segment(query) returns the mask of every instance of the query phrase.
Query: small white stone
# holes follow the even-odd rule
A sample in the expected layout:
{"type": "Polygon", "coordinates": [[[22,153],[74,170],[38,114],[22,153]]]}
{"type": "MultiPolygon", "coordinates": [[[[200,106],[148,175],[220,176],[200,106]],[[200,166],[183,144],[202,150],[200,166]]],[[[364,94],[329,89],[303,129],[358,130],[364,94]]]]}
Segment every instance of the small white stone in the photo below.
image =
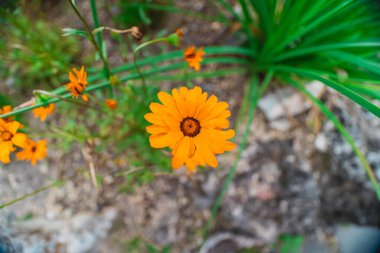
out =
{"type": "Polygon", "coordinates": [[[328,151],[328,147],[329,145],[327,137],[322,133],[319,133],[315,139],[314,144],[316,149],[321,152],[326,152],[328,151]]]}
{"type": "Polygon", "coordinates": [[[287,119],[279,119],[281,120],[277,120],[270,122],[270,127],[274,129],[282,132],[286,132],[290,130],[291,129],[291,125],[287,119]]]}

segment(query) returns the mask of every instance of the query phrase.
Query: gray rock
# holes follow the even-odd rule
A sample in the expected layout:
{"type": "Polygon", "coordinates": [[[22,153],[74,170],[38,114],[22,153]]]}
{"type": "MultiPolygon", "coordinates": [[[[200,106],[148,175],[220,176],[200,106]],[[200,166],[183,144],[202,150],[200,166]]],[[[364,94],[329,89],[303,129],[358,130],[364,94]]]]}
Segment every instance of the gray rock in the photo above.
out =
{"type": "Polygon", "coordinates": [[[339,244],[339,248],[341,253],[356,253],[360,252],[365,253],[378,253],[380,250],[380,230],[373,228],[369,227],[349,226],[340,226],[337,233],[337,237],[339,244]]]}
{"type": "MultiPolygon", "coordinates": [[[[263,112],[266,118],[270,121],[278,119],[282,117],[290,117],[298,115],[304,112],[311,107],[311,102],[305,99],[303,95],[297,92],[294,92],[294,89],[288,88],[283,88],[273,93],[269,94],[260,99],[259,103],[259,107],[263,112]]],[[[314,81],[307,85],[306,86],[307,90],[313,94],[314,96],[319,97],[323,94],[324,90],[324,85],[318,81],[314,81]]]]}

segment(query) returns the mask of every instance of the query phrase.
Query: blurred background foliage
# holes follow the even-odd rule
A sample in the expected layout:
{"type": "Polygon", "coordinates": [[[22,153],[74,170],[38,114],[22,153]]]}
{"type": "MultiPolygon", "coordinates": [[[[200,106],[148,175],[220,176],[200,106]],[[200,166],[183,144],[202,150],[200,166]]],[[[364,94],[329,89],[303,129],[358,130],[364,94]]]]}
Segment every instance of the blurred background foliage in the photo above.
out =
{"type": "Polygon", "coordinates": [[[77,39],[73,37],[61,37],[62,29],[55,25],[37,17],[30,17],[24,14],[22,9],[17,9],[12,12],[6,13],[7,18],[1,27],[0,32],[5,35],[1,37],[0,52],[3,56],[0,60],[0,73],[3,79],[8,86],[12,86],[18,91],[18,95],[30,93],[30,90],[38,88],[41,89],[53,89],[61,86],[66,79],[68,66],[72,66],[78,60],[79,52],[79,48],[77,39]]]}
{"type": "MultiPolygon", "coordinates": [[[[170,172],[170,161],[168,156],[162,155],[161,151],[151,148],[145,128],[148,124],[143,117],[136,117],[136,115],[145,115],[149,110],[149,103],[151,98],[155,98],[159,88],[155,86],[149,86],[145,95],[141,86],[132,82],[119,82],[115,98],[118,102],[118,109],[114,111],[109,110],[104,104],[106,93],[96,92],[90,99],[95,102],[93,111],[70,103],[60,103],[57,107],[58,112],[54,118],[42,127],[46,129],[39,137],[49,137],[61,151],[68,154],[82,148],[75,144],[94,148],[94,152],[101,154],[110,159],[117,165],[129,169],[132,173],[118,173],[117,177],[122,178],[126,182],[120,185],[119,191],[124,192],[134,191],[134,187],[152,181],[155,173],[170,172]]],[[[36,89],[51,90],[61,87],[68,82],[68,72],[72,67],[89,66],[92,57],[84,53],[93,51],[87,49],[88,45],[83,45],[83,37],[73,36],[62,36],[63,32],[61,27],[51,21],[51,17],[47,17],[46,12],[53,4],[66,4],[66,1],[49,1],[33,0],[31,1],[13,1],[1,2],[1,22],[0,33],[5,35],[0,38],[0,79],[3,84],[0,96],[0,106],[11,104],[16,106],[32,96],[32,91],[36,89]],[[12,97],[8,96],[8,92],[12,93],[12,97]]],[[[158,18],[157,12],[140,8],[139,1],[128,1],[121,0],[113,2],[111,7],[106,0],[101,6],[105,8],[118,8],[117,15],[112,15],[113,25],[123,28],[135,25],[140,25],[146,28],[152,24],[152,19],[158,18]]],[[[111,34],[111,38],[119,45],[115,50],[124,61],[129,61],[132,52],[138,43],[128,36],[116,34],[111,34]]],[[[147,4],[171,4],[167,1],[143,1],[147,4]]],[[[98,72],[98,68],[87,68],[89,74],[98,72]]],[[[102,183],[103,173],[98,173],[97,178],[102,183]]],[[[160,50],[167,50],[168,46],[164,45],[160,50]]],[[[23,130],[29,130],[28,125],[23,130]]],[[[150,55],[148,51],[143,55],[150,55]]]]}
{"type": "Polygon", "coordinates": [[[137,26],[141,28],[143,31],[153,24],[156,26],[160,24],[157,23],[165,21],[163,15],[168,14],[163,11],[173,11],[177,10],[174,4],[174,0],[120,0],[111,8],[117,9],[118,15],[113,17],[113,21],[118,24],[125,27],[137,26]]]}

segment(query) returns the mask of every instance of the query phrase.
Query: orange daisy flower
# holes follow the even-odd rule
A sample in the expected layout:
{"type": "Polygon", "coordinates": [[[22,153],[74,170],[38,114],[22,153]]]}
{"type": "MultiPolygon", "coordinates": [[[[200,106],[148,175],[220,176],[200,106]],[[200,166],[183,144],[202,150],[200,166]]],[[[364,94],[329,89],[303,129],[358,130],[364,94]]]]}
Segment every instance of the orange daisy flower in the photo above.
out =
{"type": "Polygon", "coordinates": [[[2,119],[0,119],[0,161],[4,163],[8,163],[11,161],[10,160],[9,156],[11,152],[15,150],[14,144],[15,145],[19,147],[24,147],[27,137],[25,134],[17,132],[21,125],[18,121],[7,122],[2,119]]]}
{"type": "Polygon", "coordinates": [[[83,65],[79,72],[76,68],[72,68],[73,72],[69,71],[69,77],[70,83],[66,84],[68,90],[71,92],[72,96],[76,98],[81,95],[81,96],[84,101],[88,101],[88,99],[87,95],[83,94],[87,86],[87,74],[84,68],[84,66],[83,65]]]}
{"type": "Polygon", "coordinates": [[[227,119],[231,114],[228,109],[228,103],[224,102],[218,102],[217,97],[213,95],[208,98],[207,92],[202,92],[201,87],[195,87],[190,90],[184,86],[179,89],[172,89],[172,95],[164,92],[159,92],[158,97],[162,104],[158,103],[151,103],[150,108],[152,112],[145,115],[145,119],[151,123],[146,129],[151,135],[149,139],[150,143],[153,148],[163,148],[168,147],[172,149],[172,168],[177,169],[185,164],[191,172],[195,171],[198,165],[205,166],[206,164],[214,168],[218,166],[218,162],[216,158],[215,154],[221,154],[234,149],[236,145],[228,140],[232,138],[235,134],[234,130],[222,130],[229,127],[229,122],[227,119]]]}
{"type": "Polygon", "coordinates": [[[27,160],[31,161],[32,165],[34,166],[38,160],[41,160],[46,157],[47,153],[47,150],[46,145],[47,141],[45,140],[41,140],[37,142],[29,139],[26,142],[24,149],[16,154],[18,160],[27,160]]]}
{"type": "MultiPolygon", "coordinates": [[[[6,114],[12,111],[12,107],[10,105],[6,105],[8,106],[5,106],[1,108],[0,109],[0,115],[2,114],[6,114]]],[[[8,118],[3,118],[4,121],[8,122],[12,122],[13,120],[13,118],[11,117],[6,117],[8,118]]]]}
{"type": "Polygon", "coordinates": [[[33,113],[35,118],[40,118],[41,121],[45,121],[47,116],[53,113],[55,109],[55,104],[53,103],[50,104],[46,106],[43,106],[33,109],[33,113]]]}
{"type": "Polygon", "coordinates": [[[106,106],[111,110],[115,110],[118,106],[118,102],[116,100],[112,99],[107,99],[105,102],[106,106]]]}
{"type": "Polygon", "coordinates": [[[193,68],[197,71],[201,70],[200,69],[200,62],[204,61],[203,60],[202,57],[205,53],[203,50],[203,48],[199,48],[198,50],[193,46],[185,50],[184,55],[186,62],[188,62],[189,66],[193,68]]]}

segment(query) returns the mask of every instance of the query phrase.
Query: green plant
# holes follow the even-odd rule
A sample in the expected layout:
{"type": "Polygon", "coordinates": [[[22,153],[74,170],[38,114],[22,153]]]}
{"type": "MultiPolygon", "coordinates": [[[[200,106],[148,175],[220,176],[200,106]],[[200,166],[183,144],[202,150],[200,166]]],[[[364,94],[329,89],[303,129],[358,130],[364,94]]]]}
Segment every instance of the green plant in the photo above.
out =
{"type": "MultiPolygon", "coordinates": [[[[90,84],[85,90],[94,94],[100,98],[106,97],[100,90],[112,90],[118,88],[111,86],[110,75],[118,75],[120,82],[126,86],[126,91],[131,88],[128,81],[132,81],[140,89],[144,89],[142,85],[153,86],[163,81],[189,81],[199,77],[206,78],[236,74],[249,74],[249,81],[245,87],[246,95],[242,103],[240,116],[236,125],[236,130],[243,119],[247,117],[247,123],[239,143],[236,159],[225,180],[212,209],[212,214],[203,234],[205,239],[214,221],[224,196],[235,174],[242,151],[247,143],[250,128],[259,99],[270,85],[280,82],[293,87],[305,94],[331,120],[359,157],[369,177],[377,196],[380,200],[380,187],[367,161],[344,126],[320,100],[312,96],[305,88],[305,83],[311,80],[317,79],[351,99],[376,116],[380,116],[380,108],[370,100],[380,98],[379,66],[376,60],[380,45],[380,31],[377,27],[380,21],[379,13],[374,0],[319,0],[311,2],[306,0],[240,0],[239,3],[242,13],[238,14],[226,0],[219,0],[217,3],[229,11],[234,20],[240,22],[247,41],[241,46],[217,46],[205,48],[207,57],[202,63],[206,70],[201,72],[187,72],[187,64],[182,60],[183,50],[169,52],[143,58],[112,68],[108,68],[106,49],[98,32],[95,39],[89,26],[86,31],[76,31],[70,34],[84,34],[94,44],[103,61],[103,71],[96,71],[87,78],[90,84]],[[217,64],[221,66],[207,72],[207,66],[217,64]]],[[[52,91],[52,96],[32,106],[25,107],[0,117],[5,117],[22,113],[43,105],[65,101],[72,96],[66,92],[64,86],[52,91]]],[[[126,171],[123,175],[129,185],[135,182],[151,181],[151,175],[144,172],[146,164],[134,164],[136,170],[126,171]]],[[[152,100],[148,89],[147,93],[139,92],[135,93],[142,95],[141,106],[135,103],[130,115],[134,117],[142,113],[147,102],[152,100]]],[[[136,135],[137,137],[126,140],[126,146],[137,144],[145,153],[146,138],[144,145],[143,135],[136,135]]],[[[158,43],[167,43],[166,38],[157,38],[158,43]]],[[[96,16],[94,1],[92,3],[94,20],[96,16]]],[[[142,129],[144,123],[139,122],[139,129],[142,129]]],[[[149,164],[150,158],[155,159],[153,155],[145,161],[149,164]]],[[[127,187],[120,190],[127,191],[132,190],[127,187]]],[[[95,22],[96,30],[99,25],[95,22]]],[[[131,101],[126,98],[127,104],[131,101]]]]}
{"type": "Polygon", "coordinates": [[[151,25],[154,19],[156,21],[158,17],[162,15],[162,13],[152,10],[148,7],[155,6],[160,6],[169,8],[174,7],[172,1],[168,1],[150,0],[121,0],[117,2],[117,6],[120,11],[118,15],[114,16],[114,22],[121,24],[127,27],[136,26],[143,26],[141,25],[147,26],[151,25]]]}
{"type": "Polygon", "coordinates": [[[304,237],[299,235],[295,235],[285,234],[279,237],[278,240],[276,247],[277,248],[279,249],[279,253],[301,253],[302,251],[302,246],[304,241],[304,237]]]}
{"type": "Polygon", "coordinates": [[[0,60],[0,75],[17,88],[21,88],[21,92],[37,87],[44,88],[55,88],[62,85],[62,81],[66,79],[66,73],[67,67],[73,64],[75,58],[78,54],[78,47],[75,38],[62,37],[60,29],[55,26],[40,19],[36,20],[28,17],[19,9],[11,13],[6,14],[6,23],[0,29],[5,36],[0,39],[0,52],[2,56],[0,60]]]}
{"type": "MultiPolygon", "coordinates": [[[[241,16],[226,0],[219,0],[218,3],[228,11],[235,20],[241,23],[242,29],[246,36],[245,48],[249,49],[251,53],[249,71],[252,76],[266,76],[260,87],[265,90],[268,76],[283,83],[291,85],[307,95],[334,124],[338,130],[349,143],[355,153],[359,158],[372,184],[379,201],[380,199],[380,187],[365,157],[357,147],[353,139],[345,128],[324,104],[307,92],[303,85],[309,80],[318,80],[346,96],[380,118],[380,108],[369,99],[380,99],[379,65],[377,62],[380,45],[380,31],[378,27],[380,20],[378,2],[371,0],[338,0],[330,1],[320,0],[311,2],[306,0],[238,0],[242,11],[241,16]]],[[[229,173],[214,205],[212,215],[207,227],[205,235],[213,222],[222,200],[236,170],[236,162],[229,173]]],[[[248,114],[250,118],[257,105],[257,101],[263,93],[259,92],[253,97],[247,96],[243,104],[247,104],[252,108],[248,114]]],[[[247,135],[243,135],[239,151],[245,146],[247,135]]],[[[255,81],[249,86],[258,90],[259,82],[255,81]]],[[[246,131],[249,131],[250,121],[248,122],[246,131]]]]}
{"type": "Polygon", "coordinates": [[[213,21],[217,21],[225,23],[229,20],[221,14],[214,16],[208,16],[198,12],[180,8],[175,5],[175,1],[171,0],[119,0],[115,6],[120,10],[113,18],[114,22],[118,25],[122,25],[126,27],[135,26],[140,26],[144,27],[147,26],[156,25],[162,21],[162,16],[165,14],[171,14],[175,13],[208,20],[213,21]]]}

